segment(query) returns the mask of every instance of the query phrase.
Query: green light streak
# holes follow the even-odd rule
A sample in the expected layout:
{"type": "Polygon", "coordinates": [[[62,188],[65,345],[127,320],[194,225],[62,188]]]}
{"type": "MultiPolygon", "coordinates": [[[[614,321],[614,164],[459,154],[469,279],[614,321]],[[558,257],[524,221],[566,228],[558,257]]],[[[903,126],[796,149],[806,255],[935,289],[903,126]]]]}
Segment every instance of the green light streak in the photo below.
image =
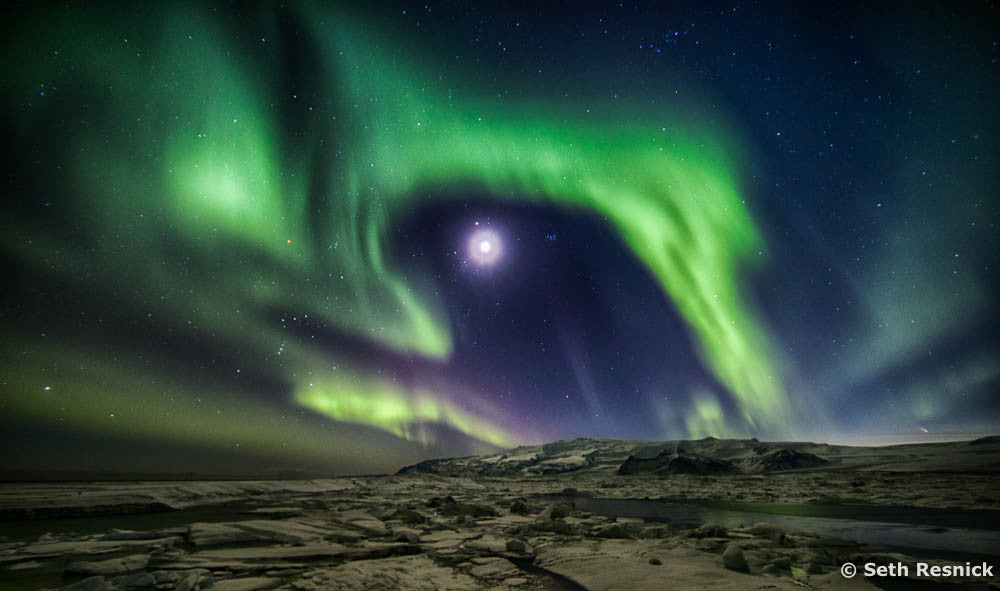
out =
{"type": "Polygon", "coordinates": [[[465,185],[483,186],[494,196],[509,199],[543,200],[571,207],[595,210],[613,224],[636,256],[646,264],[693,330],[702,357],[722,383],[737,397],[744,423],[752,429],[773,430],[787,427],[786,399],[769,336],[748,309],[738,284],[740,270],[760,248],[760,239],[737,188],[732,170],[721,153],[726,143],[717,139],[715,149],[652,132],[642,117],[628,117],[615,126],[567,125],[554,115],[525,115],[520,106],[507,107],[488,101],[454,99],[458,91],[435,88],[434,78],[401,53],[383,54],[343,29],[333,36],[317,31],[318,37],[337,40],[326,48],[331,59],[338,60],[351,89],[347,103],[364,103],[371,124],[354,151],[372,166],[359,166],[365,182],[398,205],[432,188],[442,192],[465,185]]]}
{"type": "Polygon", "coordinates": [[[295,400],[303,405],[340,421],[354,422],[375,426],[402,438],[427,445],[433,443],[426,432],[419,428],[421,422],[435,422],[447,424],[461,431],[498,446],[512,446],[515,441],[501,430],[477,418],[426,390],[408,391],[392,383],[348,375],[342,371],[302,386],[295,394],[295,400]]]}
{"type": "MultiPolygon", "coordinates": [[[[128,43],[95,42],[114,38],[102,17],[62,16],[33,23],[27,39],[13,37],[4,42],[10,56],[28,46],[38,55],[3,66],[3,80],[15,80],[11,103],[33,105],[17,113],[18,137],[29,138],[38,124],[66,117],[58,90],[39,99],[38,81],[54,81],[84,94],[72,100],[99,104],[98,125],[66,118],[66,179],[78,194],[65,196],[65,208],[78,219],[79,234],[67,238],[36,222],[0,221],[2,249],[21,263],[76,282],[76,288],[106,290],[110,298],[127,296],[157,318],[167,318],[185,334],[272,358],[283,336],[261,310],[300,310],[333,327],[406,353],[446,360],[454,346],[441,303],[430,297],[433,285],[406,283],[384,254],[389,223],[434,194],[476,185],[499,199],[543,201],[604,216],[653,275],[691,327],[704,362],[737,398],[743,423],[757,430],[785,428],[785,398],[769,337],[748,308],[740,291],[739,274],[761,242],[724,155],[729,141],[708,129],[684,139],[663,133],[644,116],[623,112],[618,122],[590,124],[570,119],[556,106],[526,112],[523,105],[500,103],[476,88],[447,88],[402,39],[394,49],[375,50],[358,25],[319,11],[306,19],[326,69],[340,71],[324,88],[336,101],[319,127],[302,127],[297,146],[281,146],[284,131],[276,103],[289,110],[291,98],[272,94],[282,81],[267,79],[267,68],[230,53],[225,28],[197,11],[176,7],[155,9],[128,43]],[[332,179],[316,207],[310,177],[319,168],[332,179]]],[[[308,376],[301,366],[319,355],[305,346],[286,354],[296,372],[276,364],[267,371],[292,384],[297,402],[339,420],[365,424],[417,441],[416,422],[437,421],[484,440],[503,445],[515,441],[515,428],[488,423],[489,410],[467,413],[441,395],[361,378],[308,376]]],[[[107,421],[87,401],[111,399],[123,392],[161,392],[131,379],[80,387],[66,417],[77,427],[103,432],[107,421]]],[[[165,409],[136,405],[138,431],[177,441],[221,441],[214,428],[192,427],[165,409]]],[[[26,401],[8,409],[18,416],[40,417],[56,401],[32,396],[38,384],[23,374],[16,383],[26,401]]],[[[709,403],[698,402],[688,431],[721,426],[709,403]]],[[[249,401],[247,411],[258,424],[271,409],[249,401]]],[[[138,361],[124,368],[106,367],[108,374],[144,371],[138,361]]],[[[222,431],[245,432],[238,422],[223,424],[222,431]]],[[[198,387],[179,378],[178,389],[198,387]]]]}

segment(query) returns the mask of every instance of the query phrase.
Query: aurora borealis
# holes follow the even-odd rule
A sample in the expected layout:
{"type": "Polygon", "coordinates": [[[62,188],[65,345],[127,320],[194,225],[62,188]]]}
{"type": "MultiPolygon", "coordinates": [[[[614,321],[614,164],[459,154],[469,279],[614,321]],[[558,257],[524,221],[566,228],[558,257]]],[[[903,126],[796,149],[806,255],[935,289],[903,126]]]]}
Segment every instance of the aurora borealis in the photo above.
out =
{"type": "Polygon", "coordinates": [[[723,436],[849,442],[889,442],[996,432],[1000,422],[1000,348],[996,310],[998,41],[996,8],[979,4],[926,10],[848,7],[836,15],[799,5],[554,8],[382,4],[366,7],[306,2],[239,8],[220,2],[152,6],[65,4],[18,9],[5,25],[1,77],[6,149],[1,244],[7,274],[2,306],[2,408],[4,464],[9,471],[260,475],[385,472],[424,458],[581,436],[653,440],[723,436]]]}

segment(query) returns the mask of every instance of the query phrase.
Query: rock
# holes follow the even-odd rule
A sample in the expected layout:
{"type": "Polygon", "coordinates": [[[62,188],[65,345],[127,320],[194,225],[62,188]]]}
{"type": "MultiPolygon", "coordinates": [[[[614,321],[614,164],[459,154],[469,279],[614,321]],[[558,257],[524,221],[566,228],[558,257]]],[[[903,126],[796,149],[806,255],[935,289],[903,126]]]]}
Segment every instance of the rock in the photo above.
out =
{"type": "Polygon", "coordinates": [[[575,506],[573,503],[560,501],[552,504],[541,513],[540,519],[545,520],[560,519],[571,516],[575,511],[575,506]]]}
{"type": "Polygon", "coordinates": [[[339,544],[332,543],[290,547],[255,547],[233,548],[207,550],[191,554],[190,559],[225,562],[232,561],[264,562],[269,561],[290,561],[294,562],[308,560],[336,558],[340,557],[347,552],[347,548],[339,544]]]}
{"type": "Polygon", "coordinates": [[[529,581],[525,578],[521,577],[511,577],[513,578],[508,578],[503,581],[507,586],[514,587],[524,585],[529,581]]]}
{"type": "Polygon", "coordinates": [[[327,538],[331,531],[306,523],[287,519],[285,520],[254,520],[239,522],[235,522],[230,525],[253,535],[260,539],[283,543],[301,545],[318,542],[327,538]]]}
{"type": "Polygon", "coordinates": [[[156,571],[155,578],[158,584],[167,584],[176,583],[175,591],[192,591],[199,589],[213,586],[214,582],[212,575],[207,570],[201,569],[196,569],[192,571],[156,571]]]}
{"type": "Polygon", "coordinates": [[[517,539],[513,539],[506,542],[506,550],[510,552],[521,553],[527,553],[529,549],[527,543],[522,540],[517,539]]]}
{"type": "Polygon", "coordinates": [[[161,549],[182,541],[178,538],[172,537],[152,540],[95,541],[87,539],[60,542],[40,543],[33,544],[20,548],[19,553],[38,558],[79,555],[95,555],[141,549],[146,550],[161,549]]]}
{"type": "Polygon", "coordinates": [[[749,568],[745,558],[741,547],[736,543],[730,543],[722,555],[724,567],[730,570],[741,572],[749,572],[749,568]]]}
{"type": "Polygon", "coordinates": [[[130,575],[115,577],[113,580],[113,586],[120,591],[129,591],[152,590],[156,588],[157,582],[154,576],[147,572],[142,572],[130,575]]]}
{"type": "Polygon", "coordinates": [[[553,520],[536,523],[533,527],[540,531],[546,531],[559,534],[568,535],[573,534],[575,530],[572,526],[562,519],[553,519],[553,520]]]}
{"type": "Polygon", "coordinates": [[[465,516],[474,518],[491,517],[498,517],[499,513],[494,508],[487,505],[455,502],[453,499],[451,503],[447,502],[440,505],[439,510],[440,514],[448,517],[465,516]]]}
{"type": "Polygon", "coordinates": [[[602,538],[621,539],[630,539],[632,536],[628,529],[624,524],[619,523],[616,523],[605,526],[595,533],[595,535],[602,538]]]}
{"type": "Polygon", "coordinates": [[[66,574],[87,575],[110,575],[121,574],[141,570],[145,568],[149,561],[149,556],[141,554],[139,555],[131,555],[125,557],[93,562],[83,561],[74,562],[68,565],[66,569],[66,574]]]}
{"type": "Polygon", "coordinates": [[[780,570],[789,570],[791,567],[791,560],[787,557],[778,557],[771,561],[770,565],[780,570]]]}
{"type": "Polygon", "coordinates": [[[667,526],[657,525],[659,526],[651,526],[643,528],[638,535],[639,537],[649,539],[660,539],[670,537],[671,529],[667,526]]]}
{"type": "Polygon", "coordinates": [[[662,561],[658,558],[653,557],[655,558],[649,558],[648,563],[651,565],[662,565],[662,561]]]}
{"type": "Polygon", "coordinates": [[[26,570],[38,568],[44,566],[44,563],[37,561],[27,561],[24,562],[12,564],[6,568],[11,571],[26,570]]]}
{"type": "Polygon", "coordinates": [[[416,544],[420,542],[421,538],[420,534],[416,531],[407,529],[407,530],[398,530],[392,541],[412,544],[416,544]]]}
{"type": "Polygon", "coordinates": [[[768,524],[757,524],[750,528],[747,532],[757,537],[763,537],[771,540],[779,544],[784,544],[786,536],[786,530],[779,526],[768,524]]]}
{"type": "Polygon", "coordinates": [[[265,577],[250,577],[244,578],[216,581],[212,588],[213,591],[255,591],[272,589],[279,586],[283,583],[282,579],[265,577]]]}
{"type": "Polygon", "coordinates": [[[480,537],[481,534],[474,532],[457,532],[449,530],[447,531],[434,532],[420,536],[422,544],[426,545],[438,551],[459,546],[468,540],[480,537]]]}
{"type": "Polygon", "coordinates": [[[823,570],[821,565],[814,561],[811,561],[806,565],[804,570],[808,574],[822,574],[823,570]]]}
{"type": "Polygon", "coordinates": [[[197,572],[193,572],[188,574],[178,582],[175,588],[178,591],[192,591],[198,587],[199,576],[197,572]]]}
{"type": "Polygon", "coordinates": [[[665,589],[694,590],[742,591],[746,589],[767,589],[771,591],[801,591],[801,584],[785,579],[749,579],[747,574],[722,568],[719,555],[702,552],[686,547],[668,548],[660,541],[620,540],[605,540],[598,543],[593,540],[562,540],[557,543],[539,545],[533,564],[548,571],[554,572],[591,591],[657,591],[665,589]],[[660,566],[648,564],[648,559],[655,556],[664,563],[660,566]]]}
{"type": "Polygon", "coordinates": [[[378,537],[388,535],[389,531],[385,523],[368,513],[356,510],[347,510],[335,514],[334,518],[338,521],[348,526],[359,530],[366,535],[378,537]]]}
{"type": "Polygon", "coordinates": [[[408,524],[421,524],[426,521],[426,517],[422,514],[414,510],[405,508],[398,510],[391,515],[389,519],[396,519],[408,524]]]}
{"type": "Polygon", "coordinates": [[[189,526],[187,537],[190,543],[196,546],[208,546],[212,545],[240,543],[261,540],[260,536],[230,524],[220,523],[204,523],[196,522],[189,526]]]}
{"type": "Polygon", "coordinates": [[[578,494],[578,490],[576,488],[572,487],[567,487],[563,489],[561,494],[569,496],[577,495],[578,494]]]}
{"type": "Polygon", "coordinates": [[[820,550],[820,551],[809,552],[804,558],[803,562],[809,563],[810,562],[825,566],[830,566],[841,561],[835,561],[833,560],[820,550]]]}
{"type": "Polygon", "coordinates": [[[519,572],[518,567],[506,559],[501,557],[489,557],[483,558],[473,559],[473,562],[478,565],[470,569],[470,574],[475,577],[484,578],[498,577],[519,572]]]}
{"type": "Polygon", "coordinates": [[[432,497],[426,502],[426,506],[430,508],[437,508],[442,506],[446,504],[451,504],[456,503],[455,499],[451,495],[444,497],[432,497]]]}
{"type": "Polygon", "coordinates": [[[356,531],[352,531],[347,529],[332,528],[327,530],[323,538],[323,540],[341,543],[353,543],[365,539],[365,535],[356,531]]]}
{"type": "Polygon", "coordinates": [[[64,587],[61,587],[59,591],[104,591],[108,590],[107,582],[103,576],[94,576],[64,587]]]}
{"type": "Polygon", "coordinates": [[[696,538],[724,538],[728,537],[728,533],[726,529],[718,525],[705,524],[687,533],[687,537],[696,538]]]}
{"type": "Polygon", "coordinates": [[[474,551],[482,555],[500,555],[506,551],[506,540],[502,537],[497,536],[487,533],[466,542],[464,547],[468,550],[474,551]]]}
{"type": "Polygon", "coordinates": [[[289,577],[293,577],[303,574],[303,568],[285,568],[281,569],[269,570],[264,573],[267,577],[280,578],[289,577]]]}
{"type": "Polygon", "coordinates": [[[484,586],[469,575],[437,564],[426,555],[349,562],[333,567],[326,567],[309,571],[293,583],[293,588],[302,591],[353,591],[362,589],[372,591],[380,590],[391,591],[401,590],[428,591],[446,590],[451,591],[481,591],[484,586]]]}
{"type": "Polygon", "coordinates": [[[511,504],[509,510],[510,514],[523,515],[527,515],[531,512],[530,508],[525,500],[521,499],[515,499],[511,504]]]}

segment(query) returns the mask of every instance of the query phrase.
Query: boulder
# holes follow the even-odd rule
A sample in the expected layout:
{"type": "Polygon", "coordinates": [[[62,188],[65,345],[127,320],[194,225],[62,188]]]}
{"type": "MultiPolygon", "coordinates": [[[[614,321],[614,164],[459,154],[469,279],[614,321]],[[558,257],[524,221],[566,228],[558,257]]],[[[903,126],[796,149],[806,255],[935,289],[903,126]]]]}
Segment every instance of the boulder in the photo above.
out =
{"type": "Polygon", "coordinates": [[[452,498],[450,502],[446,502],[440,505],[438,509],[441,515],[450,517],[465,516],[474,518],[491,517],[496,517],[500,515],[493,507],[481,504],[455,502],[452,498]]]}
{"type": "Polygon", "coordinates": [[[405,509],[400,509],[390,515],[389,518],[400,520],[407,524],[421,524],[426,521],[426,517],[422,514],[412,509],[404,508],[405,509]]]}
{"type": "Polygon", "coordinates": [[[741,572],[749,572],[749,568],[742,549],[740,545],[736,543],[730,543],[724,552],[722,557],[724,567],[730,570],[741,572]]]}
{"type": "Polygon", "coordinates": [[[421,537],[418,531],[406,528],[396,530],[393,540],[395,542],[399,542],[411,544],[416,544],[420,542],[421,537]]]}
{"type": "Polygon", "coordinates": [[[528,553],[530,548],[527,543],[522,540],[518,539],[511,539],[506,542],[506,550],[510,552],[521,553],[528,553]]]}
{"type": "Polygon", "coordinates": [[[570,502],[563,502],[562,501],[554,503],[544,510],[540,516],[541,520],[562,519],[571,516],[575,511],[575,505],[570,502]]]}

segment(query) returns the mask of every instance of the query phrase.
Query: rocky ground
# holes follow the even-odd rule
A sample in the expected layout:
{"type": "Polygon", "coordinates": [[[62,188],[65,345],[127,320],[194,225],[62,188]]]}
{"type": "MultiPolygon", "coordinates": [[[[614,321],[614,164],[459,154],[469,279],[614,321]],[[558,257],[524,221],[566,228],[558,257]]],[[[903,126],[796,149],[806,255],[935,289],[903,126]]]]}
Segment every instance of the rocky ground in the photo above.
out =
{"type": "MultiPolygon", "coordinates": [[[[0,547],[0,587],[15,589],[60,588],[86,590],[213,589],[223,591],[266,589],[548,589],[553,590],[656,589],[888,589],[884,581],[842,578],[838,568],[843,562],[912,563],[914,559],[902,553],[823,535],[750,522],[734,527],[683,525],[585,513],[564,498],[569,497],[707,499],[803,503],[873,504],[935,508],[997,510],[997,476],[989,471],[935,473],[862,470],[814,470],[764,474],[746,470],[713,475],[646,473],[620,476],[617,469],[572,469],[548,475],[448,476],[411,469],[405,475],[292,482],[261,482],[10,485],[0,486],[0,510],[5,519],[0,547]],[[176,510],[145,515],[142,527],[134,527],[123,513],[153,511],[162,506],[176,510]]],[[[1000,588],[1000,579],[984,580],[948,579],[948,583],[975,583],[967,589],[1000,588]]],[[[588,446],[579,444],[562,448],[570,456],[586,457],[588,446]]],[[[473,472],[474,462],[461,460],[473,472]]]]}

